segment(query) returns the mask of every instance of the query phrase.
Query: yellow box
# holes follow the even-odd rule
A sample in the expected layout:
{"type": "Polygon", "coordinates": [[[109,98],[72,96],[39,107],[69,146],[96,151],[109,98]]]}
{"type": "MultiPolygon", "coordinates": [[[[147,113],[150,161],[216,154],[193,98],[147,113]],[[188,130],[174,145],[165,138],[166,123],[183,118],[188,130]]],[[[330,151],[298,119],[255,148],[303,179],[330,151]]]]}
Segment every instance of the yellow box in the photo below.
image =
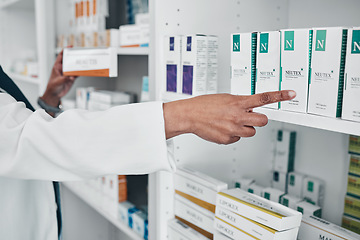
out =
{"type": "Polygon", "coordinates": [[[355,195],[360,197],[360,177],[354,175],[350,175],[349,173],[348,178],[348,183],[347,192],[350,194],[355,195]]]}
{"type": "Polygon", "coordinates": [[[347,216],[344,215],[342,219],[342,227],[354,232],[358,234],[360,234],[360,221],[357,219],[347,216]]]}
{"type": "Polygon", "coordinates": [[[347,195],[345,198],[344,214],[345,214],[358,218],[360,218],[360,198],[358,198],[347,195]]]}
{"type": "Polygon", "coordinates": [[[360,155],[351,155],[350,160],[349,173],[354,174],[360,176],[360,155]]]}
{"type": "Polygon", "coordinates": [[[360,154],[360,137],[358,136],[350,135],[349,140],[349,153],[351,153],[360,154]]]}

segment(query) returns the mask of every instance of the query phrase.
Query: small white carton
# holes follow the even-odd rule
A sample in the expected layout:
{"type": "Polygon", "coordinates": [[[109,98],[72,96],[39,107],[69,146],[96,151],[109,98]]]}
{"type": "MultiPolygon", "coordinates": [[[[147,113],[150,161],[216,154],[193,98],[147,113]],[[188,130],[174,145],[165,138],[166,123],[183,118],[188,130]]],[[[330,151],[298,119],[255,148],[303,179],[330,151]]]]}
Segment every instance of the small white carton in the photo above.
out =
{"type": "Polygon", "coordinates": [[[235,33],[231,35],[231,94],[240,95],[250,95],[255,94],[256,61],[257,37],[256,31],[251,33],[235,33]]]}
{"type": "Polygon", "coordinates": [[[181,57],[182,37],[180,36],[166,36],[164,42],[165,40],[165,49],[164,49],[166,69],[166,91],[169,92],[173,92],[182,93],[182,76],[181,57]]]}
{"type": "Polygon", "coordinates": [[[145,239],[147,239],[148,235],[148,217],[146,213],[140,210],[140,211],[137,212],[133,214],[133,229],[137,234],[145,239]]]}
{"type": "Polygon", "coordinates": [[[343,96],[343,103],[342,118],[348,120],[360,122],[360,105],[355,103],[360,102],[360,70],[359,66],[360,58],[360,27],[356,27],[349,30],[348,35],[347,51],[346,58],[344,95],[343,96]]]}
{"type": "Polygon", "coordinates": [[[207,76],[206,89],[207,87],[206,93],[209,94],[216,94],[217,92],[218,86],[218,37],[216,36],[208,35],[207,38],[207,76]]]}
{"type": "Polygon", "coordinates": [[[127,104],[131,103],[131,95],[128,94],[124,92],[119,92],[103,90],[98,90],[90,93],[90,100],[91,100],[104,103],[113,104],[127,104]]]}
{"type": "Polygon", "coordinates": [[[240,178],[236,180],[235,181],[235,188],[239,188],[245,191],[248,191],[248,187],[252,184],[255,183],[255,179],[251,178],[240,178]]]}
{"type": "Polygon", "coordinates": [[[303,199],[296,197],[289,195],[291,194],[287,194],[283,196],[281,200],[281,204],[292,209],[297,210],[298,203],[302,202],[303,200],[303,199]]]}
{"type": "Polygon", "coordinates": [[[304,216],[302,221],[301,226],[299,231],[298,240],[326,239],[337,240],[356,240],[360,239],[360,235],[345,229],[341,227],[331,223],[323,219],[313,216],[304,216]]]}
{"type": "Polygon", "coordinates": [[[242,231],[234,226],[227,223],[219,218],[215,217],[215,230],[216,230],[232,239],[251,240],[252,240],[258,239],[248,234],[246,232],[242,231]]]}
{"type": "Polygon", "coordinates": [[[296,172],[290,172],[288,175],[288,179],[287,183],[288,183],[287,187],[288,193],[289,194],[295,197],[302,198],[303,196],[303,183],[306,176],[304,174],[296,172]]]}
{"type": "Polygon", "coordinates": [[[296,210],[302,213],[304,217],[305,216],[313,216],[320,217],[321,219],[322,214],[322,210],[320,206],[314,205],[306,201],[302,201],[296,204],[296,210]]]}
{"type": "Polygon", "coordinates": [[[344,74],[346,49],[347,41],[347,29],[342,27],[335,27],[331,28],[315,28],[312,49],[311,72],[311,78],[309,88],[308,113],[331,117],[341,117],[342,102],[343,96],[344,74]]]}
{"type": "Polygon", "coordinates": [[[289,175],[285,172],[273,171],[273,177],[271,183],[272,187],[276,189],[281,190],[283,192],[287,192],[287,177],[289,175]]]}
{"type": "Polygon", "coordinates": [[[128,25],[123,25],[119,27],[119,43],[120,47],[140,47],[143,37],[141,27],[140,25],[132,24],[128,25]]]}
{"type": "Polygon", "coordinates": [[[295,131],[283,130],[278,130],[277,136],[276,147],[274,166],[274,170],[276,171],[285,172],[292,172],[294,169],[295,152],[296,144],[296,133],[295,131]]]}
{"type": "Polygon", "coordinates": [[[168,234],[169,238],[167,239],[176,240],[182,240],[186,239],[197,240],[207,240],[209,239],[182,222],[176,219],[173,219],[168,221],[168,234]]]}
{"type": "MultiPolygon", "coordinates": [[[[257,94],[265,92],[277,91],[279,90],[280,76],[280,31],[273,31],[271,32],[258,32],[257,46],[256,83],[255,91],[257,94]]],[[[279,103],[275,103],[264,106],[268,108],[278,109],[279,103]]]]}
{"type": "Polygon", "coordinates": [[[207,36],[198,34],[194,35],[183,36],[182,43],[182,54],[181,58],[182,66],[182,82],[183,84],[182,89],[182,93],[196,96],[206,94],[207,90],[207,85],[206,87],[207,79],[207,36]]]}
{"type": "Polygon", "coordinates": [[[214,213],[215,212],[216,196],[218,192],[226,189],[229,187],[226,183],[194,170],[184,167],[179,167],[176,172],[174,176],[174,184],[175,192],[179,195],[214,213]]]}
{"type": "Polygon", "coordinates": [[[279,231],[295,228],[300,226],[301,218],[302,214],[292,209],[286,207],[278,203],[273,202],[263,198],[239,189],[230,189],[218,193],[217,198],[217,206],[218,206],[233,212],[264,225],[279,231]]]}
{"type": "Polygon", "coordinates": [[[315,205],[323,206],[324,197],[325,191],[325,182],[322,180],[313,177],[307,176],[309,177],[305,177],[303,185],[303,197],[309,202],[315,205]]]}
{"type": "Polygon", "coordinates": [[[133,204],[128,201],[125,201],[118,204],[118,217],[122,223],[123,222],[126,225],[130,226],[131,225],[132,227],[132,221],[130,224],[129,217],[129,216],[137,211],[137,209],[134,204],[133,204]]]}
{"type": "Polygon", "coordinates": [[[252,193],[258,196],[262,196],[262,193],[264,189],[264,187],[259,185],[255,183],[251,184],[250,184],[247,190],[250,193],[252,193]]]}
{"type": "Polygon", "coordinates": [[[218,231],[215,231],[214,236],[214,240],[230,240],[232,239],[223,234],[218,231]]]}

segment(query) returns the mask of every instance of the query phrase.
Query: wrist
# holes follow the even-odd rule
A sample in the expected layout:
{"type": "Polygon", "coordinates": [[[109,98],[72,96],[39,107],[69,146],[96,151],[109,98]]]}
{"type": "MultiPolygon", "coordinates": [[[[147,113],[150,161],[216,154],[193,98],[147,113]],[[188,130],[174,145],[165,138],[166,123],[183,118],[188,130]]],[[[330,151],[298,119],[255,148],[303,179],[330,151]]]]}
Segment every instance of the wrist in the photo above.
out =
{"type": "Polygon", "coordinates": [[[191,118],[189,117],[191,113],[190,109],[187,109],[187,107],[186,100],[179,100],[181,101],[177,101],[165,103],[164,102],[163,106],[165,125],[166,138],[168,139],[176,136],[181,134],[190,133],[192,132],[191,128],[192,128],[191,118]]]}
{"type": "Polygon", "coordinates": [[[60,97],[56,96],[58,95],[50,94],[46,91],[45,91],[44,95],[41,97],[39,98],[42,100],[48,105],[56,108],[60,106],[61,101],[60,97]]]}

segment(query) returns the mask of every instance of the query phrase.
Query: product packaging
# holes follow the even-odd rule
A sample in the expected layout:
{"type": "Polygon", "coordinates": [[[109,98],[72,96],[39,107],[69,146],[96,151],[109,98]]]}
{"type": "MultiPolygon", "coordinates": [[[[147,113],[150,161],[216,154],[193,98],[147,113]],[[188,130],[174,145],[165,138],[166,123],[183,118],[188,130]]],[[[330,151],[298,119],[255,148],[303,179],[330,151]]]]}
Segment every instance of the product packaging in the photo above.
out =
{"type": "Polygon", "coordinates": [[[302,198],[303,196],[303,192],[302,194],[303,188],[303,183],[306,176],[304,174],[296,172],[290,172],[288,175],[288,181],[287,190],[288,194],[293,196],[295,197],[302,198]]]}
{"type": "Polygon", "coordinates": [[[350,155],[350,160],[349,173],[351,174],[360,176],[360,155],[350,155]]]}
{"type": "Polygon", "coordinates": [[[118,217],[124,224],[129,226],[131,228],[133,227],[133,223],[132,216],[134,213],[138,211],[138,210],[135,206],[135,205],[127,201],[125,201],[118,204],[118,217]]]}
{"type": "Polygon", "coordinates": [[[133,214],[133,228],[136,234],[137,233],[141,238],[142,236],[145,240],[148,239],[148,217],[146,213],[140,210],[139,211],[133,214]]]}
{"type": "Polygon", "coordinates": [[[347,192],[352,195],[355,195],[356,197],[360,197],[360,176],[349,174],[348,177],[348,183],[347,192]]]}
{"type": "Polygon", "coordinates": [[[248,191],[248,187],[252,184],[255,183],[255,180],[251,178],[241,178],[236,180],[235,181],[235,188],[239,188],[245,191],[248,191]]]}
{"type": "Polygon", "coordinates": [[[297,206],[302,200],[303,202],[303,199],[292,196],[288,194],[287,194],[283,196],[281,200],[281,204],[292,209],[297,210],[297,206]]]}
{"type": "Polygon", "coordinates": [[[282,191],[278,189],[272,188],[265,188],[263,191],[263,197],[268,200],[272,201],[276,203],[281,203],[281,198],[285,195],[285,191],[282,191]]]}
{"type": "Polygon", "coordinates": [[[182,92],[182,78],[181,57],[182,37],[180,36],[166,36],[164,42],[165,40],[165,51],[164,49],[166,68],[166,91],[171,92],[183,93],[182,92]]]}
{"type": "Polygon", "coordinates": [[[360,198],[355,197],[347,195],[345,197],[345,201],[344,214],[360,219],[360,198]]]}
{"type": "Polygon", "coordinates": [[[180,221],[176,219],[173,219],[168,221],[168,233],[169,239],[174,240],[182,240],[186,239],[197,240],[206,240],[210,239],[206,237],[196,231],[187,225],[180,221]]]}
{"type": "Polygon", "coordinates": [[[214,236],[214,240],[230,240],[232,239],[223,234],[218,231],[215,231],[214,236]]]}
{"type": "Polygon", "coordinates": [[[287,182],[288,174],[284,172],[274,171],[272,172],[273,177],[271,183],[272,187],[276,189],[281,190],[283,192],[287,192],[287,182]]]}
{"type": "Polygon", "coordinates": [[[123,92],[119,92],[103,90],[97,90],[90,93],[90,100],[104,103],[111,104],[119,104],[117,105],[124,104],[128,104],[134,101],[131,96],[132,95],[123,92]]]}
{"type": "Polygon", "coordinates": [[[142,40],[143,35],[142,37],[141,27],[138,25],[133,24],[131,25],[124,25],[120,26],[119,31],[119,43],[120,47],[140,47],[142,40]]]}
{"type": "Polygon", "coordinates": [[[303,187],[303,197],[309,202],[315,205],[323,206],[324,197],[325,191],[325,182],[322,180],[312,177],[308,176],[304,178],[303,187]]]}
{"type": "Polygon", "coordinates": [[[231,93],[237,95],[250,95],[255,94],[256,63],[257,36],[256,31],[251,33],[235,33],[231,35],[231,93]]]}
{"type": "Polygon", "coordinates": [[[294,169],[295,150],[296,146],[296,132],[294,131],[282,130],[278,130],[277,137],[276,146],[275,159],[274,166],[274,170],[287,173],[288,172],[292,172],[294,169]]]}
{"type": "Polygon", "coordinates": [[[308,88],[309,86],[312,42],[313,29],[287,29],[285,30],[281,30],[281,75],[280,80],[281,84],[280,86],[281,90],[293,90],[297,93],[294,99],[280,103],[280,109],[283,110],[307,113],[308,88]]]}
{"type": "Polygon", "coordinates": [[[218,38],[219,37],[211,35],[207,36],[207,72],[206,93],[209,94],[216,94],[217,92],[218,86],[217,88],[218,82],[218,38]]]}
{"type": "MultiPolygon", "coordinates": [[[[257,47],[256,82],[255,92],[258,94],[259,93],[277,91],[279,90],[280,72],[280,31],[273,31],[271,32],[258,32],[257,47]]],[[[278,109],[279,103],[275,103],[264,106],[268,108],[278,109]]]]}
{"type": "MultiPolygon", "coordinates": [[[[360,234],[360,220],[349,216],[344,215],[342,219],[342,227],[347,229],[355,233],[360,234]]],[[[360,235],[358,235],[356,239],[360,239],[360,235]]]]}
{"type": "Polygon", "coordinates": [[[76,107],[80,109],[88,109],[88,102],[90,97],[90,93],[94,91],[95,89],[92,87],[89,87],[85,88],[77,88],[76,91],[76,107]]]}
{"type": "Polygon", "coordinates": [[[255,183],[251,184],[250,184],[247,190],[250,193],[252,193],[258,196],[262,196],[262,195],[264,188],[263,186],[258,185],[255,183]]]}
{"type": "Polygon", "coordinates": [[[315,28],[313,33],[314,33],[312,49],[311,72],[311,76],[309,88],[308,113],[330,117],[341,117],[342,103],[343,96],[344,74],[347,39],[347,32],[348,30],[342,27],[336,27],[332,28],[315,28]]]}
{"type": "Polygon", "coordinates": [[[358,136],[350,135],[349,138],[349,153],[353,154],[357,154],[360,155],[360,136],[358,136]]]}
{"type": "Polygon", "coordinates": [[[320,206],[314,205],[306,201],[301,201],[303,202],[299,202],[296,206],[296,210],[300,212],[305,216],[312,216],[321,217],[322,215],[322,209],[320,206]]]}

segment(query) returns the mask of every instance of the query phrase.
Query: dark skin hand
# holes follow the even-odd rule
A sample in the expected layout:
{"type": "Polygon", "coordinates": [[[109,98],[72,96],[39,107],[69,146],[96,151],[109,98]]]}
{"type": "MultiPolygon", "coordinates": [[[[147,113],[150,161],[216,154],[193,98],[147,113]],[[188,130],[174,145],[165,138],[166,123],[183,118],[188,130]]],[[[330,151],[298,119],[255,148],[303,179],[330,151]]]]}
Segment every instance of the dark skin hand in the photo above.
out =
{"type": "Polygon", "coordinates": [[[227,94],[217,94],[200,96],[189,99],[165,103],[163,107],[164,111],[165,126],[166,138],[168,139],[181,134],[188,133],[192,133],[208,141],[220,144],[230,144],[239,141],[241,137],[251,137],[255,135],[256,131],[254,127],[262,127],[268,124],[268,119],[266,115],[258,113],[254,113],[252,109],[269,104],[293,99],[297,94],[293,91],[284,90],[284,91],[269,92],[248,96],[238,96],[227,94]]]}

